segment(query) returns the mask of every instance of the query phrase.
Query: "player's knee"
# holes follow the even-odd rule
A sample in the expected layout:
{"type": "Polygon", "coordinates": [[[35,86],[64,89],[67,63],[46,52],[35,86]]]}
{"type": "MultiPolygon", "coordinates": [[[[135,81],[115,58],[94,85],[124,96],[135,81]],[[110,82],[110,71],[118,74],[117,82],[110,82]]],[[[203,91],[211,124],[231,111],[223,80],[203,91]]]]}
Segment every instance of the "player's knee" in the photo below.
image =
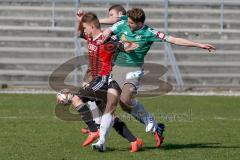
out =
{"type": "Polygon", "coordinates": [[[107,92],[107,93],[109,96],[118,97],[119,95],[119,91],[115,89],[111,88],[109,88],[107,92]]]}
{"type": "Polygon", "coordinates": [[[123,94],[121,94],[120,98],[120,102],[126,105],[131,105],[131,97],[127,96],[123,94]]]}
{"type": "Polygon", "coordinates": [[[132,95],[136,93],[136,88],[133,84],[129,83],[126,84],[125,83],[122,89],[122,91],[124,94],[131,95],[132,95]]]}
{"type": "Polygon", "coordinates": [[[125,84],[122,91],[120,98],[121,101],[126,104],[131,105],[132,99],[135,95],[136,91],[133,85],[131,84],[125,84]]]}

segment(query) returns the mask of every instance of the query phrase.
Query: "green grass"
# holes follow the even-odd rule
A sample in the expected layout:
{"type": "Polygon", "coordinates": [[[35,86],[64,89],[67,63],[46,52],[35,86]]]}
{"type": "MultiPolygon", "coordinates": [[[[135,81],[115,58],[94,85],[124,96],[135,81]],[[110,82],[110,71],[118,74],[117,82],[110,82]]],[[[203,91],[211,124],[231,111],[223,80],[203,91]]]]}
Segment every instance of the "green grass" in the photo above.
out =
{"type": "Polygon", "coordinates": [[[144,150],[134,154],[129,153],[129,143],[116,134],[112,129],[109,139],[107,152],[103,153],[92,151],[90,147],[83,148],[79,145],[85,140],[86,136],[81,134],[81,128],[85,126],[82,122],[68,122],[60,120],[55,116],[54,107],[55,109],[55,99],[54,95],[26,95],[0,94],[0,159],[3,160],[52,160],[69,160],[92,159],[137,159],[186,160],[239,160],[240,154],[240,97],[210,97],[176,96],[164,96],[152,98],[142,98],[141,100],[154,115],[157,120],[164,122],[167,126],[164,143],[160,149],[156,150],[153,135],[144,133],[145,127],[126,114],[119,109],[117,110],[117,114],[125,121],[136,136],[141,137],[144,141],[144,150]]]}

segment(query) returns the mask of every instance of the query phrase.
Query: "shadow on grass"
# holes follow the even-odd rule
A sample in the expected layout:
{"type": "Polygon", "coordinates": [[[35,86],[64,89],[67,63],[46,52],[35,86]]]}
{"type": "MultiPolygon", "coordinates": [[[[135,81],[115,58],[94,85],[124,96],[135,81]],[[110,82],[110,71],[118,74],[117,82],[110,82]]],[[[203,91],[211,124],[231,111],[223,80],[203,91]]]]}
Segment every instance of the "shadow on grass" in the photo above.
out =
{"type": "MultiPolygon", "coordinates": [[[[169,150],[186,149],[204,149],[202,148],[211,149],[215,149],[234,148],[240,148],[240,146],[224,146],[220,144],[222,143],[194,143],[190,144],[165,144],[160,147],[162,148],[157,148],[154,146],[144,146],[141,150],[137,151],[140,152],[150,150],[157,150],[155,149],[164,150],[169,150]]],[[[130,148],[115,148],[107,147],[107,152],[121,151],[123,152],[130,151],[130,148]]]]}
{"type": "MultiPolygon", "coordinates": [[[[130,147],[119,148],[115,148],[107,147],[106,151],[109,152],[117,151],[118,152],[129,152],[130,154],[130,147]]],[[[144,151],[144,147],[143,149],[141,149],[137,152],[141,152],[144,151]]],[[[156,149],[156,148],[155,147],[155,149],[156,149]]]]}
{"type": "MultiPolygon", "coordinates": [[[[193,143],[191,144],[166,144],[162,145],[159,149],[168,150],[185,149],[194,149],[199,148],[199,149],[203,148],[212,149],[210,148],[216,149],[221,148],[219,149],[226,148],[240,148],[240,146],[224,146],[220,144],[222,143],[193,143]]],[[[152,146],[146,146],[145,145],[144,150],[147,150],[156,149],[156,147],[152,146]]]]}

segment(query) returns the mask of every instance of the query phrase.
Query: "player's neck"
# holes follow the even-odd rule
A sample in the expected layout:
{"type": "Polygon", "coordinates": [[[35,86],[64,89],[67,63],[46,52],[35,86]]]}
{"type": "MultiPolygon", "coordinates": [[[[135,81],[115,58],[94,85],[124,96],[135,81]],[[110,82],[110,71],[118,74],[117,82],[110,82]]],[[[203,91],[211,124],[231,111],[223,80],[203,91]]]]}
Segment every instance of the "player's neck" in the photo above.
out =
{"type": "Polygon", "coordinates": [[[131,28],[132,33],[133,32],[135,32],[142,29],[144,27],[144,23],[138,22],[137,26],[135,26],[137,27],[133,29],[131,28]]]}
{"type": "Polygon", "coordinates": [[[93,31],[92,34],[92,38],[94,39],[102,33],[100,29],[97,29],[93,31]]]}
{"type": "Polygon", "coordinates": [[[143,22],[142,24],[139,25],[135,31],[137,31],[143,28],[144,26],[143,22]]]}

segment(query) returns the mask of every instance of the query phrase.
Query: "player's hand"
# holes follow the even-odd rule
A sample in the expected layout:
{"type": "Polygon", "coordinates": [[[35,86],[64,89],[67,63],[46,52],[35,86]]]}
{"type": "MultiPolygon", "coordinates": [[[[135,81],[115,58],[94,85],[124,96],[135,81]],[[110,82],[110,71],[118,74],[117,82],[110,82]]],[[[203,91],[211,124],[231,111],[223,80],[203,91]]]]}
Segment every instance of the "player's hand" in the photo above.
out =
{"type": "Polygon", "coordinates": [[[201,43],[200,48],[205,49],[207,49],[210,53],[214,53],[214,52],[216,49],[213,45],[209,44],[202,44],[201,43]]]}
{"type": "Polygon", "coordinates": [[[76,15],[77,20],[80,21],[81,21],[82,18],[84,14],[84,11],[80,9],[78,9],[76,15]]]}
{"type": "Polygon", "coordinates": [[[128,52],[135,50],[137,48],[138,48],[139,45],[137,43],[133,42],[125,41],[124,46],[124,50],[128,52]]]}

